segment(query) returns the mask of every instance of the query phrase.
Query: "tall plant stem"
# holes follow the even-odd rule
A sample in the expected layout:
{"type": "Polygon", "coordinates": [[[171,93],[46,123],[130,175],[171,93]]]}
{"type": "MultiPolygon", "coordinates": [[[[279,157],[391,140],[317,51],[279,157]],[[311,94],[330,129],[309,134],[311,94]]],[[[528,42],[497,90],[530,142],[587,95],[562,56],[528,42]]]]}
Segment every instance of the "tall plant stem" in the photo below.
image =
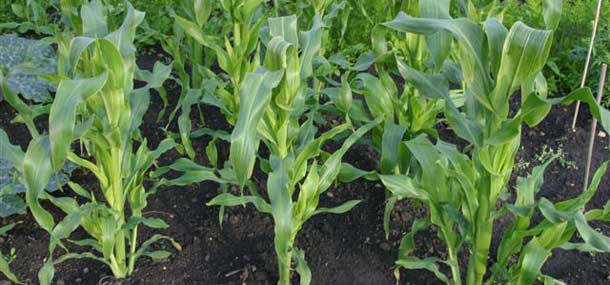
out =
{"type": "Polygon", "coordinates": [[[291,249],[284,253],[285,254],[282,258],[278,258],[278,262],[279,272],[280,277],[278,281],[278,285],[290,285],[291,262],[292,260],[292,245],[293,243],[292,242],[289,248],[291,249]]]}
{"type": "Polygon", "coordinates": [[[481,185],[478,195],[479,206],[477,211],[474,238],[474,244],[470,254],[467,272],[467,285],[478,285],[482,283],[487,270],[487,261],[489,254],[493,229],[493,220],[492,211],[495,204],[496,198],[494,193],[498,193],[495,188],[499,184],[493,174],[484,171],[484,177],[481,178],[481,185]]]}
{"type": "MultiPolygon", "coordinates": [[[[603,4],[603,0],[598,0],[598,2],[592,34],[589,47],[581,82],[580,88],[585,88],[587,78],[593,50],[596,38],[596,36],[599,24],[599,20],[603,4]]],[[[577,120],[579,112],[580,106],[580,100],[576,104],[575,111],[573,117],[572,125],[571,126],[572,130],[575,130],[577,120]]]]}
{"type": "MultiPolygon", "coordinates": [[[[461,275],[457,253],[454,248],[450,241],[451,240],[445,233],[445,238],[448,254],[448,258],[451,264],[450,265],[451,270],[452,274],[452,278],[453,282],[452,285],[461,285],[462,283],[461,279],[461,275]]],[[[442,231],[445,232],[446,234],[446,231],[442,231]]]]}
{"type": "MultiPolygon", "coordinates": [[[[110,152],[111,152],[112,167],[110,171],[111,191],[112,200],[108,201],[112,208],[119,213],[121,213],[117,224],[122,226],[124,223],[124,203],[121,173],[122,152],[120,147],[113,147],[110,152]]],[[[115,238],[115,257],[122,276],[115,276],[123,279],[127,274],[127,268],[125,235],[123,230],[119,230],[115,238]]]]}
{"type": "Polygon", "coordinates": [[[135,266],[135,262],[136,258],[135,259],[135,254],[137,247],[137,238],[138,226],[136,225],[132,231],[131,234],[130,248],[130,252],[128,270],[128,275],[132,274],[134,270],[135,266]]]}

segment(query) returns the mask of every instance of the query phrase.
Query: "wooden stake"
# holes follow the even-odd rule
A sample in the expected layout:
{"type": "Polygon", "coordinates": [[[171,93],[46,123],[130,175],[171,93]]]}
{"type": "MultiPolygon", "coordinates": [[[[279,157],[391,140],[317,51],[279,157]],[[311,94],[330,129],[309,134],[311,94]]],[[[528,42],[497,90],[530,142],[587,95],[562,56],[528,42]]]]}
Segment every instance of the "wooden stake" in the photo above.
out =
{"type": "MultiPolygon", "coordinates": [[[[587,159],[587,163],[585,172],[584,185],[583,191],[586,191],[589,185],[589,178],[591,169],[592,157],[594,148],[595,138],[597,131],[597,125],[598,121],[594,118],[591,125],[591,131],[589,139],[589,143],[587,159]]],[[[599,81],[599,86],[596,100],[597,100],[598,104],[600,103],[602,98],[605,86],[606,77],[607,73],[607,64],[603,64],[601,69],[601,73],[599,81]]]]}
{"type": "MultiPolygon", "coordinates": [[[[598,0],[598,3],[595,18],[593,30],[586,60],[582,78],[580,88],[584,88],[585,87],[589,69],[593,50],[597,32],[598,28],[600,15],[601,13],[603,0],[598,0]]],[[[576,104],[575,112],[574,112],[572,125],[571,127],[573,132],[575,129],[580,107],[580,100],[576,104]]]]}

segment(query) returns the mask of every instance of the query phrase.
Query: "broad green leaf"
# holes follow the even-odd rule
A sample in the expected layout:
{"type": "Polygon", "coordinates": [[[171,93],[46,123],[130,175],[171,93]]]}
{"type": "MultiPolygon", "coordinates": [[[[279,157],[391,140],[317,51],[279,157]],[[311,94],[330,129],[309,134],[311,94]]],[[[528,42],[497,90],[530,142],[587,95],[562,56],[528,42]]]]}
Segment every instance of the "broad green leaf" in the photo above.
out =
{"type": "MultiPolygon", "coordinates": [[[[445,31],[441,31],[436,33],[426,36],[426,42],[433,59],[435,68],[436,71],[440,70],[445,60],[449,55],[451,49],[452,39],[450,32],[445,31]]],[[[420,10],[420,17],[424,18],[439,19],[452,19],[449,12],[450,8],[450,0],[438,0],[434,1],[424,0],[420,0],[419,6],[420,10]]]]}
{"type": "Polygon", "coordinates": [[[77,107],[88,98],[100,91],[105,84],[109,74],[105,72],[98,76],[86,79],[68,80],[63,80],[60,84],[53,104],[51,107],[49,118],[49,137],[51,146],[53,167],[57,171],[62,168],[73,141],[77,107]]]}
{"type": "Polygon", "coordinates": [[[1,127],[0,130],[0,159],[4,159],[14,165],[18,167],[23,163],[24,158],[24,154],[20,147],[12,144],[11,143],[7,134],[1,127]]]}
{"type": "Polygon", "coordinates": [[[105,37],[108,33],[108,27],[106,17],[107,17],[106,12],[107,11],[100,0],[94,0],[88,3],[84,3],[81,7],[81,16],[82,20],[83,28],[82,34],[88,37],[97,38],[105,37]]]}
{"type": "Polygon", "coordinates": [[[389,92],[386,88],[381,80],[370,74],[366,73],[362,73],[357,76],[357,80],[361,80],[362,84],[364,87],[364,95],[367,106],[374,118],[381,117],[390,116],[393,112],[393,108],[392,97],[396,95],[389,92]]]}
{"type": "Polygon", "coordinates": [[[311,271],[305,259],[305,252],[302,250],[298,248],[294,248],[293,253],[293,257],[296,261],[296,271],[298,272],[300,280],[300,284],[303,285],[308,285],[311,283],[312,275],[311,271]]]}
{"type": "Polygon", "coordinates": [[[196,21],[199,26],[202,27],[206,24],[210,16],[213,9],[213,1],[211,0],[195,0],[193,3],[194,12],[196,21]]]}
{"type": "Polygon", "coordinates": [[[392,29],[402,32],[406,32],[427,35],[431,35],[441,31],[450,31],[459,44],[460,63],[462,67],[463,76],[467,86],[480,103],[491,111],[493,111],[492,104],[488,97],[492,90],[493,83],[490,76],[488,58],[486,51],[485,35],[482,29],[470,20],[462,18],[453,20],[441,19],[434,19],[414,18],[401,12],[394,20],[383,24],[392,29]]]}
{"type": "Polygon", "coordinates": [[[318,195],[326,191],[330,186],[336,179],[339,174],[341,167],[341,161],[346,152],[363,136],[367,133],[378,124],[379,124],[382,118],[377,118],[376,120],[369,123],[363,126],[358,129],[345,140],[342,146],[331,155],[322,166],[320,169],[320,181],[317,190],[318,195]]]}
{"type": "Polygon", "coordinates": [[[214,49],[221,48],[215,43],[216,39],[211,36],[203,34],[201,29],[194,23],[177,15],[175,17],[177,25],[185,31],[188,35],[194,39],[200,44],[207,47],[214,49]]]}
{"type": "Polygon", "coordinates": [[[504,25],[495,18],[489,18],[483,23],[487,37],[487,40],[489,48],[489,59],[491,64],[491,68],[494,76],[497,79],[500,68],[505,40],[507,36],[508,31],[504,25]]]}
{"type": "Polygon", "coordinates": [[[11,270],[8,262],[5,257],[1,254],[0,255],[0,272],[7,278],[11,281],[17,284],[21,284],[17,277],[11,270]]]}
{"type": "Polygon", "coordinates": [[[240,186],[243,187],[252,174],[259,143],[257,136],[257,128],[265,110],[271,99],[271,92],[280,82],[283,73],[281,70],[276,72],[256,73],[251,73],[247,75],[240,89],[240,100],[239,115],[237,123],[231,137],[231,144],[230,159],[235,171],[240,186]]]}
{"type": "Polygon", "coordinates": [[[200,101],[202,95],[202,91],[198,89],[189,89],[183,99],[181,105],[181,114],[178,119],[178,125],[180,133],[181,140],[186,152],[191,159],[194,159],[195,155],[196,155],[191,143],[190,136],[192,128],[191,120],[190,116],[192,107],[200,101]]]}
{"type": "Polygon", "coordinates": [[[586,244],[597,252],[601,252],[605,253],[610,252],[610,238],[597,231],[588,224],[583,214],[579,210],[576,214],[574,218],[575,225],[580,235],[586,244]]]}
{"type": "Polygon", "coordinates": [[[434,99],[449,99],[449,84],[443,75],[426,74],[410,67],[403,61],[397,58],[397,67],[403,79],[404,79],[419,91],[419,93],[427,98],[434,99]]]}
{"type": "Polygon", "coordinates": [[[552,30],[556,30],[558,28],[560,20],[562,15],[562,11],[564,2],[563,0],[544,0],[543,3],[544,20],[546,25],[546,29],[552,30]]]}
{"type": "Polygon", "coordinates": [[[215,197],[206,204],[208,206],[234,206],[243,205],[247,203],[253,204],[258,211],[264,213],[272,213],[271,206],[263,198],[255,196],[243,196],[239,197],[229,193],[224,193],[215,197]]]}
{"type": "Polygon", "coordinates": [[[322,213],[341,214],[346,213],[356,206],[361,202],[363,201],[359,200],[351,200],[340,205],[332,208],[319,208],[314,211],[313,215],[322,214],[322,213]]]}
{"type": "Polygon", "coordinates": [[[293,203],[290,194],[291,192],[289,188],[290,180],[288,176],[289,169],[286,160],[281,160],[276,157],[271,157],[272,172],[268,175],[267,190],[269,196],[271,207],[271,211],[274,221],[274,244],[280,270],[280,282],[288,282],[290,268],[290,264],[292,256],[291,252],[293,245],[292,235],[293,227],[293,203]]]}
{"type": "Polygon", "coordinates": [[[508,34],[505,41],[502,54],[502,58],[495,87],[491,96],[494,109],[498,112],[500,116],[506,116],[508,113],[508,101],[513,92],[529,80],[533,80],[546,64],[552,42],[552,35],[551,31],[537,30],[529,27],[520,21],[513,25],[508,34]]]}
{"type": "Polygon", "coordinates": [[[380,179],[386,188],[394,195],[398,196],[399,199],[408,198],[423,200],[428,200],[430,195],[424,190],[419,188],[416,182],[411,178],[405,175],[379,175],[380,179]]]}
{"type": "Polygon", "coordinates": [[[27,189],[26,194],[26,201],[34,217],[39,225],[50,233],[55,225],[53,216],[40,205],[39,197],[44,190],[48,182],[52,175],[53,171],[51,160],[51,154],[48,137],[41,136],[36,138],[30,143],[23,162],[23,174],[27,189]]]}
{"type": "Polygon", "coordinates": [[[370,181],[374,181],[378,180],[378,177],[376,171],[367,171],[359,169],[348,163],[343,162],[341,165],[341,169],[337,179],[342,183],[347,183],[352,182],[360,178],[363,178],[370,181]]]}
{"type": "Polygon", "coordinates": [[[398,157],[399,147],[405,134],[407,127],[403,125],[398,125],[389,120],[386,120],[383,132],[382,140],[381,153],[381,173],[392,173],[397,165],[398,163],[398,157]]]}
{"type": "Polygon", "coordinates": [[[442,263],[442,260],[432,257],[421,259],[411,256],[406,256],[396,261],[396,264],[406,269],[415,270],[419,269],[423,269],[427,270],[431,272],[439,279],[447,284],[450,284],[449,279],[445,274],[441,272],[438,266],[438,263],[442,263]]]}
{"type": "Polygon", "coordinates": [[[320,16],[317,13],[314,17],[312,26],[310,30],[305,32],[300,32],[299,35],[300,47],[302,51],[300,60],[301,64],[301,70],[300,74],[302,79],[306,79],[312,76],[313,72],[313,60],[322,47],[322,43],[323,31],[324,25],[320,16]]]}
{"type": "Polygon", "coordinates": [[[537,278],[543,265],[545,260],[550,256],[551,252],[543,247],[539,242],[537,238],[533,238],[525,247],[523,250],[523,257],[520,263],[520,267],[518,271],[517,284],[521,285],[525,285],[534,284],[534,282],[537,278]]]}
{"type": "MultiPolygon", "coordinates": [[[[287,42],[294,46],[299,47],[299,43],[297,21],[297,15],[292,15],[290,16],[271,18],[268,20],[269,24],[269,32],[271,37],[278,37],[283,38],[287,42]]],[[[318,26],[322,24],[319,23],[314,25],[318,26]]]]}

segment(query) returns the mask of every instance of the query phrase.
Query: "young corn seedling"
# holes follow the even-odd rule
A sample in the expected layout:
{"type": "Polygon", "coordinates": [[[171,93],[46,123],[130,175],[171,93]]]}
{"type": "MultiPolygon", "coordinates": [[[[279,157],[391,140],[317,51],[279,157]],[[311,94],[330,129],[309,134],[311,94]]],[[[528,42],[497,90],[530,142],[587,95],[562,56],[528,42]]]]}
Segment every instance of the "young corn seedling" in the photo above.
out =
{"type": "MultiPolygon", "coordinates": [[[[426,92],[422,94],[431,98],[444,98],[445,104],[444,116],[455,133],[470,144],[463,155],[453,147],[440,141],[435,146],[422,136],[405,143],[419,167],[413,170],[414,178],[404,175],[381,176],[382,181],[390,191],[400,199],[406,197],[423,200],[430,209],[429,220],[414,224],[413,231],[403,241],[404,247],[397,265],[408,268],[425,268],[431,270],[440,278],[448,282],[448,278],[438,271],[437,263],[445,263],[452,268],[452,284],[461,284],[462,280],[457,261],[457,253],[464,242],[469,252],[469,261],[465,279],[468,284],[482,284],[486,275],[494,222],[498,217],[496,206],[498,199],[506,193],[506,187],[512,172],[515,156],[520,144],[521,124],[535,126],[544,118],[553,104],[561,103],[568,104],[575,100],[583,100],[589,104],[593,114],[608,126],[610,119],[608,111],[601,109],[594,100],[589,89],[580,89],[563,98],[546,99],[546,82],[540,72],[547,60],[552,40],[552,29],[557,27],[561,9],[561,1],[551,2],[545,20],[548,30],[537,30],[518,22],[509,31],[495,19],[487,19],[481,27],[468,19],[446,19],[414,18],[402,13],[394,20],[384,25],[397,31],[429,35],[447,32],[451,34],[450,42],[443,46],[448,50],[453,44],[458,47],[457,57],[464,80],[465,104],[461,112],[449,96],[449,90],[445,88],[438,93],[426,92]],[[429,259],[419,260],[409,254],[412,250],[412,234],[431,223],[440,228],[439,237],[445,241],[449,255],[449,260],[429,259]],[[521,103],[515,115],[509,115],[510,97],[521,89],[521,103]],[[459,234],[455,232],[454,225],[460,228],[459,234]]],[[[427,82],[429,88],[448,85],[442,83],[445,79],[439,77],[427,82]]],[[[551,248],[554,243],[548,243],[545,247],[551,248]]]]}
{"type": "MultiPolygon", "coordinates": [[[[144,14],[135,10],[127,1],[125,19],[120,28],[102,37],[76,37],[71,42],[70,77],[60,82],[49,114],[49,134],[36,137],[30,144],[23,160],[23,174],[26,187],[26,201],[34,217],[41,227],[50,233],[49,256],[39,274],[39,283],[50,284],[54,274],[54,265],[66,260],[76,258],[91,258],[106,264],[116,278],[123,278],[132,274],[138,257],[166,258],[170,252],[149,250],[150,244],[163,239],[170,240],[178,250],[179,246],[171,238],[161,235],[155,235],[142,243],[138,243],[138,225],[156,228],[166,228],[167,224],[159,219],[144,217],[143,212],[149,194],[144,185],[144,176],[161,154],[175,146],[172,140],[163,140],[155,151],[149,150],[145,139],[134,146],[139,133],[138,129],[149,103],[149,90],[162,84],[169,74],[169,67],[156,67],[150,81],[142,88],[134,89],[133,82],[136,69],[134,40],[136,27],[143,20],[144,14]],[[52,175],[69,161],[91,172],[99,182],[100,194],[70,181],[69,188],[80,198],[64,197],[55,197],[42,191],[52,175]],[[54,260],[55,252],[58,246],[66,250],[65,240],[77,245],[89,247],[92,251],[80,253],[67,252],[54,260]],[[56,223],[50,212],[41,205],[41,200],[47,200],[64,212],[66,217],[56,223]],[[90,237],[80,240],[69,240],[70,234],[81,227],[90,237]],[[79,142],[85,154],[79,155],[71,150],[72,142],[79,142]]],[[[100,34],[106,30],[103,20],[92,26],[91,20],[105,18],[99,14],[93,18],[82,16],[83,27],[95,27],[100,34]]]]}
{"type": "Polygon", "coordinates": [[[207,204],[211,206],[233,206],[252,203],[258,211],[271,214],[275,222],[275,248],[278,260],[279,274],[279,284],[289,284],[292,267],[292,261],[296,261],[296,270],[300,274],[301,284],[310,284],[311,274],[304,257],[304,252],[295,246],[296,237],[303,224],[314,215],[322,213],[343,213],[354,207],[360,201],[350,201],[335,208],[318,208],[319,198],[332,184],[339,174],[342,157],[355,142],[381,120],[374,121],[357,130],[347,138],[341,147],[331,155],[321,151],[324,143],[351,129],[350,123],[341,124],[316,137],[317,131],[314,122],[316,108],[305,103],[312,96],[308,83],[313,75],[313,59],[318,53],[322,44],[322,17],[316,16],[310,31],[298,32],[296,15],[269,19],[265,61],[262,68],[245,76],[239,88],[239,114],[236,126],[231,136],[231,147],[229,168],[223,170],[217,175],[210,169],[182,160],[168,168],[184,172],[183,176],[165,183],[179,185],[211,179],[216,182],[237,184],[243,189],[246,185],[250,193],[237,196],[230,193],[220,194],[207,204]],[[260,195],[250,180],[258,157],[262,171],[267,174],[267,191],[269,202],[260,195]],[[269,159],[258,156],[258,147],[262,141],[270,152],[269,159]]]}
{"type": "MultiPolygon", "coordinates": [[[[0,251],[0,272],[7,278],[11,281],[17,284],[21,284],[21,283],[18,279],[18,278],[11,270],[9,265],[11,260],[11,256],[14,256],[14,248],[12,248],[11,251],[10,256],[6,256],[2,253],[0,251]]],[[[18,223],[13,223],[0,227],[0,236],[4,236],[15,227],[18,223]]]]}

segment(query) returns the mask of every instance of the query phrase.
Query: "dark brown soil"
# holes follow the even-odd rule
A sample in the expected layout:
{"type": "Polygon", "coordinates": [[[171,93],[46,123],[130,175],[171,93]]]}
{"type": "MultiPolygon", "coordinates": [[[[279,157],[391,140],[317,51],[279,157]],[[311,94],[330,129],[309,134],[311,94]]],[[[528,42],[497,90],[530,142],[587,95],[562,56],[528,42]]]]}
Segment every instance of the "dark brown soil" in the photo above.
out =
{"type": "MultiPolygon", "coordinates": [[[[258,213],[252,206],[228,208],[221,227],[218,221],[219,209],[207,207],[205,203],[220,192],[219,185],[212,183],[202,183],[186,187],[162,189],[150,199],[146,215],[164,218],[170,225],[170,229],[161,232],[175,238],[182,246],[182,251],[177,252],[164,262],[156,262],[143,258],[138,263],[136,272],[130,279],[120,281],[124,284],[275,284],[278,278],[273,243],[273,224],[270,216],[258,213]]],[[[424,209],[407,201],[400,202],[392,214],[391,235],[386,241],[382,225],[385,196],[382,185],[373,182],[357,181],[330,189],[322,198],[322,205],[334,205],[349,199],[363,199],[362,203],[345,215],[317,215],[306,224],[297,241],[298,246],[306,251],[306,257],[313,273],[313,284],[395,284],[393,265],[401,237],[416,217],[425,215],[424,209]]],[[[557,149],[560,145],[566,154],[565,159],[574,162],[578,169],[567,169],[555,162],[547,173],[541,195],[555,202],[580,194],[586,154],[587,132],[581,127],[574,133],[568,131],[571,109],[556,107],[545,122],[533,129],[525,129],[523,133],[523,147],[518,156],[518,164],[523,166],[521,173],[540,163],[535,157],[545,145],[557,149]]],[[[37,284],[36,274],[47,255],[48,234],[37,226],[30,214],[3,220],[3,224],[19,220],[23,222],[1,241],[4,254],[15,247],[17,255],[10,268],[27,284],[37,284]]],[[[595,255],[557,250],[544,267],[544,273],[572,284],[608,284],[610,272],[610,254],[595,255]]],[[[57,266],[55,281],[59,284],[114,284],[109,270],[99,263],[87,260],[72,260],[57,266]]],[[[26,148],[29,137],[25,128],[9,122],[14,116],[14,111],[3,101],[0,105],[0,125],[15,142],[26,148]]],[[[153,94],[153,102],[143,125],[144,135],[155,147],[164,135],[155,120],[162,107],[161,101],[153,94]]],[[[443,255],[444,250],[441,242],[437,240],[433,230],[418,234],[418,256],[443,255]]],[[[349,162],[366,169],[375,169],[375,162],[366,146],[357,146],[346,156],[349,162]]],[[[401,270],[400,284],[441,284],[429,272],[401,270]]],[[[213,108],[204,108],[206,126],[216,129],[229,129],[221,114],[213,108]]],[[[594,167],[609,159],[608,138],[598,138],[594,159],[594,167]]],[[[610,197],[609,181],[606,177],[590,206],[602,207],[610,197]]],[[[96,189],[95,181],[80,170],[72,177],[75,182],[96,189]]],[[[203,153],[209,139],[201,138],[193,141],[197,153],[203,153]]],[[[219,143],[219,161],[228,157],[228,145],[219,143]]],[[[174,151],[163,157],[159,164],[167,164],[180,156],[174,151]]],[[[178,93],[174,87],[168,85],[172,106],[176,103],[178,93]]],[[[580,125],[588,129],[588,116],[582,115],[580,125]]],[[[158,231],[142,230],[140,235],[143,239],[158,231]]],[[[494,236],[500,237],[503,225],[499,223],[494,236]]],[[[610,226],[599,225],[605,234],[610,234],[610,226]]],[[[205,158],[197,157],[199,163],[207,163],[205,158]]],[[[141,65],[151,65],[148,58],[141,65]]],[[[158,247],[171,248],[167,243],[158,247]]]]}

